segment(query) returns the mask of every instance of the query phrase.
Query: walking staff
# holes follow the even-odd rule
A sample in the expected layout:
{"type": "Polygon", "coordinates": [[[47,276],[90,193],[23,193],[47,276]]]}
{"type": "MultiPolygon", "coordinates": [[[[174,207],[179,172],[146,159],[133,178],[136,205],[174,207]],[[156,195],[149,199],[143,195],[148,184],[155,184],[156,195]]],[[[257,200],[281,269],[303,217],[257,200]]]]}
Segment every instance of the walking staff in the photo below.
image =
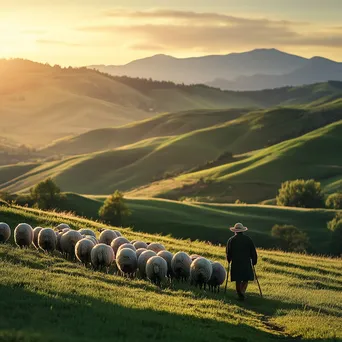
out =
{"type": "Polygon", "coordinates": [[[229,229],[236,234],[228,240],[226,248],[226,255],[228,263],[231,263],[230,272],[231,282],[236,281],[236,290],[239,300],[244,300],[249,281],[254,281],[255,278],[254,267],[257,263],[257,254],[255,246],[251,238],[244,234],[248,229],[241,223],[236,223],[235,226],[229,229]]]}

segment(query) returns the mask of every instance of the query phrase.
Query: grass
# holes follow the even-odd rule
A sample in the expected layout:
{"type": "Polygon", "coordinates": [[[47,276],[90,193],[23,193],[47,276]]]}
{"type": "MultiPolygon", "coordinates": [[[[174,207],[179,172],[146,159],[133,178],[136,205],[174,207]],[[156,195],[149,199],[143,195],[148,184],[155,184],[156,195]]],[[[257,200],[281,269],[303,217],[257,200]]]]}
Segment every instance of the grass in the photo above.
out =
{"type": "MultiPolygon", "coordinates": [[[[320,209],[315,210],[278,207],[274,206],[252,205],[227,205],[196,203],[187,203],[158,199],[147,199],[127,198],[126,202],[132,214],[124,220],[124,224],[130,226],[133,230],[172,236],[178,238],[207,241],[216,244],[225,244],[229,236],[229,227],[240,221],[250,228],[250,234],[259,246],[265,248],[272,248],[276,247],[276,242],[271,236],[271,229],[274,224],[285,224],[294,225],[308,234],[311,242],[311,252],[323,254],[329,254],[331,237],[326,225],[335,215],[337,211],[320,209]]],[[[102,206],[105,196],[98,196],[89,198],[68,192],[62,209],[74,212],[78,215],[98,220],[98,209],[102,206]]]]}
{"type": "Polygon", "coordinates": [[[300,178],[309,179],[313,178],[327,186],[327,193],[331,184],[335,189],[338,184],[334,185],[341,175],[342,165],[341,155],[337,153],[336,146],[342,146],[342,120],[335,123],[328,125],[307,134],[255,152],[246,156],[243,160],[192,173],[188,173],[169,180],[159,181],[129,192],[129,196],[150,197],[159,197],[177,199],[184,197],[194,198],[201,201],[212,201],[233,202],[237,199],[250,203],[255,203],[274,198],[283,181],[300,178]],[[316,158],[319,153],[319,159],[316,158]]]}
{"type": "MultiPolygon", "coordinates": [[[[213,295],[180,285],[160,291],[149,283],[141,280],[129,280],[116,276],[99,273],[62,259],[57,253],[52,256],[32,250],[21,250],[10,245],[1,245],[0,250],[0,299],[2,306],[0,313],[0,341],[104,341],[115,337],[117,341],[134,340],[149,341],[162,340],[169,341],[208,340],[215,336],[216,341],[249,341],[292,340],[299,337],[309,341],[337,341],[341,338],[342,286],[341,260],[261,250],[257,270],[264,294],[264,299],[259,298],[256,284],[250,284],[248,300],[244,303],[236,302],[233,287],[230,283],[227,294],[213,295]]],[[[1,218],[13,227],[20,222],[26,222],[32,225],[54,226],[58,223],[65,222],[75,228],[90,227],[96,230],[104,225],[68,215],[60,215],[29,209],[0,207],[1,218]]],[[[121,229],[122,233],[130,239],[142,239],[152,241],[160,241],[171,251],[183,250],[190,253],[198,253],[211,259],[224,262],[224,249],[199,242],[192,242],[121,229]]]]}

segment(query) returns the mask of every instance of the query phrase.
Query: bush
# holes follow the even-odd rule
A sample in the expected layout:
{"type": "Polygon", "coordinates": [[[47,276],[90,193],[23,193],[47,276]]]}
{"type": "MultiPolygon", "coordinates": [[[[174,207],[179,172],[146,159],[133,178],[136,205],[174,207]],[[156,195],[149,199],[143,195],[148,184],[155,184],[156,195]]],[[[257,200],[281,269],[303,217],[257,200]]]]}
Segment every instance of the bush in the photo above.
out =
{"type": "Polygon", "coordinates": [[[329,195],[326,201],[326,207],[332,209],[342,209],[342,193],[334,193],[334,194],[329,195]]]}
{"type": "Polygon", "coordinates": [[[56,184],[51,178],[46,179],[46,180],[39,183],[34,187],[30,189],[30,197],[32,201],[35,206],[41,209],[54,209],[58,207],[63,198],[60,188],[56,184]]]}
{"type": "Polygon", "coordinates": [[[342,214],[341,212],[337,214],[336,214],[335,218],[332,221],[328,222],[328,229],[332,232],[331,249],[333,254],[337,255],[341,255],[342,253],[342,214]]]}
{"type": "Polygon", "coordinates": [[[124,197],[122,193],[117,190],[114,194],[107,198],[103,205],[99,210],[99,216],[102,220],[115,226],[122,226],[123,217],[130,215],[130,211],[127,206],[124,202],[124,197]]]}
{"type": "Polygon", "coordinates": [[[283,182],[279,191],[279,193],[276,199],[278,206],[286,206],[308,208],[317,208],[324,207],[324,196],[321,189],[321,185],[319,182],[315,182],[313,179],[309,180],[298,179],[296,180],[283,182]]]}
{"type": "Polygon", "coordinates": [[[276,225],[272,227],[271,235],[278,240],[279,246],[282,249],[286,251],[299,252],[305,252],[309,246],[309,239],[306,233],[300,231],[297,227],[290,225],[276,225]]]}

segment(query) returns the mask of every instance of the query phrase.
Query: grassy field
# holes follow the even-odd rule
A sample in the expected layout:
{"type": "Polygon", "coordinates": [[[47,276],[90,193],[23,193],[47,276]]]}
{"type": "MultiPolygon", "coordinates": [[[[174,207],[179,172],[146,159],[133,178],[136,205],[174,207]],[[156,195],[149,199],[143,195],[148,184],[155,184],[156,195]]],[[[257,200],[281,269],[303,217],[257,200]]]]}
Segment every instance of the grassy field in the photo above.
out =
{"type": "MultiPolygon", "coordinates": [[[[263,341],[284,340],[293,341],[299,338],[309,341],[339,341],[342,337],[341,325],[342,321],[342,284],[341,259],[334,259],[260,250],[257,270],[264,295],[262,300],[258,295],[258,287],[250,283],[248,300],[243,303],[236,301],[233,286],[230,282],[227,294],[215,295],[200,291],[183,284],[161,290],[142,280],[130,280],[108,274],[99,273],[62,259],[57,253],[52,256],[32,250],[21,250],[10,245],[1,245],[0,250],[0,341],[106,341],[114,338],[118,341],[136,340],[145,341],[190,341],[208,341],[215,337],[215,341],[263,341]]],[[[29,209],[0,207],[1,218],[13,227],[20,222],[26,222],[32,225],[52,226],[65,221],[74,228],[89,227],[96,230],[104,226],[87,220],[29,209]]],[[[137,233],[127,229],[121,229],[122,233],[130,239],[142,239],[148,241],[160,241],[171,251],[183,250],[190,253],[197,253],[224,263],[224,249],[199,242],[192,242],[142,233],[137,233]]]]}
{"type": "MultiPolygon", "coordinates": [[[[260,247],[269,248],[276,246],[276,242],[271,236],[271,229],[274,224],[287,224],[294,225],[308,234],[312,245],[310,251],[323,254],[329,253],[331,237],[327,229],[327,224],[335,215],[337,211],[329,210],[314,210],[255,205],[227,205],[196,203],[184,203],[159,199],[139,199],[129,198],[125,200],[132,214],[124,220],[124,224],[131,227],[135,231],[140,231],[168,235],[178,238],[189,238],[193,240],[199,239],[217,244],[225,244],[230,235],[229,227],[241,221],[250,229],[250,234],[260,247]]],[[[81,216],[97,220],[99,207],[103,204],[105,197],[86,197],[75,194],[67,194],[63,209],[74,212],[81,216]]]]}

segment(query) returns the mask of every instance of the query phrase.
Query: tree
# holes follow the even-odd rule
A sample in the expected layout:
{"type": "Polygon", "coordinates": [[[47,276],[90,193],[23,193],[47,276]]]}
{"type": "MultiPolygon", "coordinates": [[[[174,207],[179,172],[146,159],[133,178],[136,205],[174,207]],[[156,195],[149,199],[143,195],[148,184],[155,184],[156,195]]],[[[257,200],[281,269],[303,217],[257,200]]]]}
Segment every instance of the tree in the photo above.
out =
{"type": "Polygon", "coordinates": [[[336,255],[341,255],[342,253],[342,213],[340,212],[336,214],[336,216],[329,222],[328,223],[328,228],[332,233],[331,239],[332,237],[331,243],[332,253],[336,255]]]}
{"type": "Polygon", "coordinates": [[[37,184],[37,185],[30,189],[30,196],[35,206],[41,209],[52,209],[56,208],[59,204],[63,197],[60,189],[54,181],[50,178],[47,179],[37,184]]]}
{"type": "Polygon", "coordinates": [[[292,225],[276,225],[272,227],[271,235],[278,240],[279,247],[285,251],[300,252],[305,252],[310,245],[309,240],[307,234],[301,231],[296,227],[292,225]]]}
{"type": "Polygon", "coordinates": [[[99,210],[99,217],[104,221],[116,226],[122,226],[122,221],[124,216],[129,216],[131,213],[124,201],[124,197],[122,193],[117,190],[111,195],[107,198],[103,205],[99,210]]]}
{"type": "Polygon", "coordinates": [[[329,195],[326,201],[326,207],[332,209],[342,209],[342,193],[334,193],[334,194],[329,195]]]}
{"type": "Polygon", "coordinates": [[[317,208],[324,207],[324,196],[321,189],[321,185],[319,182],[315,182],[313,179],[309,180],[298,179],[291,181],[287,181],[281,184],[281,188],[279,189],[279,193],[276,199],[278,206],[287,206],[307,208],[317,208]]]}

